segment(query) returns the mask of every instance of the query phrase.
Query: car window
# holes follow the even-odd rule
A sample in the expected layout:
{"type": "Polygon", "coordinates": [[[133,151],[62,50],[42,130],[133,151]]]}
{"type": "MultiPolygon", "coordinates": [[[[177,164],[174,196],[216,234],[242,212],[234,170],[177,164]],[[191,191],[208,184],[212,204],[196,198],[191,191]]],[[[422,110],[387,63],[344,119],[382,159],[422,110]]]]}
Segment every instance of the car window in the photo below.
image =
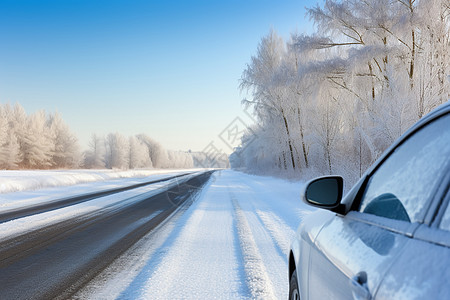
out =
{"type": "Polygon", "coordinates": [[[436,186],[442,177],[450,160],[450,113],[427,125],[415,133],[397,148],[382,164],[371,177],[361,200],[359,211],[388,218],[410,222],[418,222],[423,220],[426,206],[436,186]]]}

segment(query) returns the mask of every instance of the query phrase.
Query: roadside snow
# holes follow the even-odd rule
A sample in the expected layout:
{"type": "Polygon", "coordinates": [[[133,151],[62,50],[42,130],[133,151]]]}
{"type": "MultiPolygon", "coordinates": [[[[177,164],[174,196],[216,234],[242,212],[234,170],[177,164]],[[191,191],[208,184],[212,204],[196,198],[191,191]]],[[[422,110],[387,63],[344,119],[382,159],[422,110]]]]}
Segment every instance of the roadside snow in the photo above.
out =
{"type": "Polygon", "coordinates": [[[35,190],[45,188],[61,186],[66,186],[89,182],[110,180],[114,179],[146,177],[151,175],[162,174],[179,173],[195,171],[199,171],[201,169],[151,169],[149,170],[129,170],[125,171],[117,170],[44,170],[22,171],[16,171],[4,170],[0,171],[0,194],[28,190],[35,190]]]}
{"type": "Polygon", "coordinates": [[[268,177],[254,176],[230,170],[215,172],[194,203],[183,214],[178,214],[150,233],[89,284],[86,288],[78,293],[74,298],[107,299],[275,299],[286,299],[288,294],[287,259],[290,242],[302,217],[313,209],[300,202],[299,193],[303,184],[268,177]]]}
{"type": "Polygon", "coordinates": [[[160,170],[138,171],[130,171],[101,173],[104,171],[93,171],[87,170],[85,171],[12,171],[0,171],[0,185],[15,187],[19,191],[4,193],[0,193],[0,212],[10,210],[42,203],[63,198],[133,185],[145,182],[162,179],[186,173],[193,173],[197,170],[160,170]],[[87,183],[80,183],[67,186],[72,179],[75,183],[77,179],[87,183]],[[125,177],[135,175],[137,177],[129,178],[125,177]],[[32,186],[36,187],[40,188],[33,190],[32,186]],[[57,185],[53,187],[50,183],[57,185]],[[107,180],[108,176],[112,178],[107,180]],[[92,180],[99,179],[96,181],[92,180]]]}
{"type": "MultiPolygon", "coordinates": [[[[158,193],[163,189],[167,189],[187,180],[193,175],[188,175],[180,178],[174,178],[169,180],[114,194],[97,198],[92,200],[50,211],[8,221],[0,224],[0,241],[8,239],[18,235],[23,234],[76,217],[83,217],[115,210],[115,209],[129,205],[158,193]]],[[[60,195],[64,188],[54,188],[43,190],[47,197],[37,197],[37,199],[44,200],[58,199],[54,195],[60,195]]],[[[23,204],[24,200],[17,199],[15,202],[5,202],[4,206],[10,208],[13,204],[18,203],[23,204]]],[[[92,183],[86,185],[87,188],[95,189],[100,187],[92,183]]],[[[116,182],[116,185],[130,185],[127,179],[125,182],[121,181],[116,182]]],[[[19,192],[14,194],[20,198],[28,193],[19,192]]],[[[5,207],[0,207],[0,212],[5,207]]],[[[104,185],[99,186],[104,189],[104,185]]],[[[12,200],[8,198],[5,200],[12,200]]]]}

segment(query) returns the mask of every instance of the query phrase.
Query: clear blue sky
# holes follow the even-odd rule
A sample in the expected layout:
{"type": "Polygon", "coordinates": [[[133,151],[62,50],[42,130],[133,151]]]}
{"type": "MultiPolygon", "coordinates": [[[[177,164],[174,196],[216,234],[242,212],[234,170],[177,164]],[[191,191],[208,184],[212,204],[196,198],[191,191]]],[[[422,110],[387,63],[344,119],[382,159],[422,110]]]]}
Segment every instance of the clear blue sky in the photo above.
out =
{"type": "Polygon", "coordinates": [[[312,26],[305,14],[305,7],[312,7],[316,1],[243,0],[201,1],[63,0],[0,0],[0,103],[20,103],[29,114],[44,108],[48,112],[59,111],[85,149],[91,133],[104,134],[117,131],[125,135],[146,133],[167,148],[175,150],[201,150],[220,133],[234,118],[242,113],[240,101],[243,97],[238,90],[238,81],[251,56],[255,54],[259,40],[273,28],[286,39],[292,31],[311,32],[312,26]]]}

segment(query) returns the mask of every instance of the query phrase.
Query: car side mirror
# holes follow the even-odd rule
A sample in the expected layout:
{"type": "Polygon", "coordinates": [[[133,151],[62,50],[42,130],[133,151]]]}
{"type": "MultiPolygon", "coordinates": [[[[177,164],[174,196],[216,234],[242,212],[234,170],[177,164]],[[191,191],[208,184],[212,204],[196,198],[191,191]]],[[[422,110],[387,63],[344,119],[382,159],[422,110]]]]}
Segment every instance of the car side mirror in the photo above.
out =
{"type": "Polygon", "coordinates": [[[339,176],[324,176],[312,180],[306,183],[305,187],[302,193],[302,200],[306,203],[313,206],[322,208],[334,211],[339,207],[342,199],[343,191],[343,178],[339,176]]]}

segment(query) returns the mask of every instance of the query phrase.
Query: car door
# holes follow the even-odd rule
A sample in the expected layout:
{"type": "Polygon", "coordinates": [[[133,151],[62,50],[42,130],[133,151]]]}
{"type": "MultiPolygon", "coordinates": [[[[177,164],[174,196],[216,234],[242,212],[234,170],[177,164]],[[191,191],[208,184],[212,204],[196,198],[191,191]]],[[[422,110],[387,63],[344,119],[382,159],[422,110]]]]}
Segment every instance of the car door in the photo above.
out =
{"type": "Polygon", "coordinates": [[[387,273],[396,278],[396,273],[388,273],[392,265],[402,258],[402,253],[411,247],[411,239],[418,228],[427,221],[426,217],[447,172],[450,152],[450,116],[448,113],[429,122],[404,139],[394,150],[371,171],[362,187],[353,200],[352,210],[344,216],[337,215],[326,224],[319,233],[311,250],[309,272],[309,299],[371,299],[375,295],[380,284],[387,273]]]}
{"type": "Polygon", "coordinates": [[[376,299],[406,299],[410,300],[429,299],[450,299],[450,204],[450,194],[448,190],[450,183],[450,169],[447,173],[446,183],[442,184],[442,192],[437,195],[446,195],[446,197],[437,197],[438,206],[436,210],[430,211],[430,219],[435,219],[429,224],[421,224],[414,234],[414,237],[410,240],[402,253],[392,266],[383,280],[381,285],[376,295],[376,299]]]}

